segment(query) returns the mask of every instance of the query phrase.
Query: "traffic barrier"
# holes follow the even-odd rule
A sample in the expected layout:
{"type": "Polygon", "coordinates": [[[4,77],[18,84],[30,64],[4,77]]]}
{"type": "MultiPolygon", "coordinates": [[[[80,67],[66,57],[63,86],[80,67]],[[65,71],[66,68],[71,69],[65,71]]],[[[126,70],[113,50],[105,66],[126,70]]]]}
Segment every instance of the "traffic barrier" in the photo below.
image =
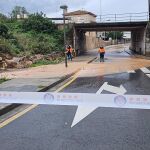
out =
{"type": "Polygon", "coordinates": [[[82,106],[87,107],[85,106],[102,107],[123,108],[143,109],[150,109],[150,95],[126,95],[106,94],[97,94],[77,93],[60,93],[40,92],[0,92],[0,103],[10,103],[29,104],[34,104],[53,105],[57,105],[76,106],[82,106]]]}

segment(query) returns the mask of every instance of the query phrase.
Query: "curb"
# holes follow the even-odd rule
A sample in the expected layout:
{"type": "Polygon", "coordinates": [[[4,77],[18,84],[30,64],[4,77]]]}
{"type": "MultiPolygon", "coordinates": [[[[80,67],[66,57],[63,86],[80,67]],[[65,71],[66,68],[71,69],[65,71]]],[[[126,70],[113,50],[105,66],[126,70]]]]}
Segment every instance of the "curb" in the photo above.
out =
{"type": "Polygon", "coordinates": [[[16,108],[22,105],[23,104],[11,104],[9,105],[4,108],[0,110],[0,116],[1,116],[16,108]]]}
{"type": "Polygon", "coordinates": [[[50,85],[46,87],[41,89],[42,90],[36,91],[39,92],[43,92],[47,91],[47,90],[52,88],[64,81],[66,80],[81,70],[79,69],[74,72],[61,78],[61,79],[50,85]]]}
{"type": "MultiPolygon", "coordinates": [[[[59,80],[48,86],[41,89],[42,90],[36,91],[39,92],[44,92],[51,88],[55,87],[57,85],[66,80],[81,70],[79,69],[74,72],[68,75],[64,76],[59,80]]],[[[4,108],[0,110],[0,116],[1,116],[16,108],[24,104],[11,104],[9,105],[4,108]]]]}
{"type": "Polygon", "coordinates": [[[133,53],[126,50],[123,51],[125,52],[131,56],[135,56],[133,53]]]}
{"type": "Polygon", "coordinates": [[[150,60],[150,57],[145,56],[143,55],[139,55],[132,52],[131,53],[125,50],[123,50],[131,56],[133,56],[137,58],[145,59],[150,60]]]}
{"type": "Polygon", "coordinates": [[[96,57],[91,60],[86,63],[89,64],[93,62],[93,61],[97,59],[97,57],[96,57]]]}
{"type": "MultiPolygon", "coordinates": [[[[68,79],[72,76],[74,75],[82,69],[77,69],[77,70],[70,74],[62,77],[61,79],[50,85],[41,89],[42,90],[36,91],[39,92],[46,92],[47,90],[52,88],[64,81],[68,79]]],[[[1,116],[18,107],[24,104],[11,104],[9,105],[4,108],[0,110],[0,116],[1,116]]],[[[91,60],[86,63],[88,64],[94,61],[97,57],[96,57],[91,60]]]]}
{"type": "Polygon", "coordinates": [[[150,57],[139,55],[135,54],[134,56],[137,58],[145,59],[150,60],[150,57]]]}

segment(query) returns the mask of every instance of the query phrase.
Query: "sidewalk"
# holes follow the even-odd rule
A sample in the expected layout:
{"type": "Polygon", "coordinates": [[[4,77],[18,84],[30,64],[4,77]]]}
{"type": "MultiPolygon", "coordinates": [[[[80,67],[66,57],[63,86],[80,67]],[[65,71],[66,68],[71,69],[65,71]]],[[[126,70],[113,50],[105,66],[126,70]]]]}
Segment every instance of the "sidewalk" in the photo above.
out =
{"type": "MultiPolygon", "coordinates": [[[[81,56],[74,58],[72,62],[70,61],[68,61],[68,66],[66,69],[64,62],[60,63],[61,64],[51,65],[46,65],[32,68],[17,70],[9,71],[11,70],[1,73],[0,74],[1,79],[3,77],[5,77],[10,79],[19,78],[39,78],[58,78],[65,76],[74,72],[80,69],[84,66],[91,60],[96,56],[96,52],[94,49],[93,51],[89,51],[83,56],[81,56]]],[[[1,84],[0,86],[1,88],[1,84]]]]}
{"type": "MultiPolygon", "coordinates": [[[[92,50],[94,51],[89,51],[83,56],[81,56],[74,58],[72,62],[70,61],[68,61],[68,66],[66,69],[64,62],[60,63],[61,64],[51,65],[41,66],[33,68],[24,69],[20,70],[11,70],[1,73],[0,74],[0,78],[5,77],[10,79],[12,79],[1,84],[0,85],[0,91],[8,91],[27,92],[46,91],[48,87],[49,88],[52,87],[66,79],[72,75],[76,72],[85,67],[87,63],[91,61],[96,55],[96,51],[92,50]]],[[[3,112],[3,110],[5,110],[9,108],[13,104],[0,104],[0,116],[3,112]]]]}

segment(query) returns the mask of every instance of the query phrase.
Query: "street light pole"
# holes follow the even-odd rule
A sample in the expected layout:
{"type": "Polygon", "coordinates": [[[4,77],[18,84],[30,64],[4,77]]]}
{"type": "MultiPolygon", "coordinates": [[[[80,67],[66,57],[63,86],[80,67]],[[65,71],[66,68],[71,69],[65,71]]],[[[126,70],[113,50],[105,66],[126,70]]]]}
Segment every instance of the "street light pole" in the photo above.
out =
{"type": "Polygon", "coordinates": [[[68,66],[67,61],[66,48],[66,30],[65,17],[65,11],[66,11],[68,7],[65,5],[60,6],[61,9],[63,9],[63,21],[64,35],[64,44],[65,58],[65,66],[67,69],[68,66]]]}

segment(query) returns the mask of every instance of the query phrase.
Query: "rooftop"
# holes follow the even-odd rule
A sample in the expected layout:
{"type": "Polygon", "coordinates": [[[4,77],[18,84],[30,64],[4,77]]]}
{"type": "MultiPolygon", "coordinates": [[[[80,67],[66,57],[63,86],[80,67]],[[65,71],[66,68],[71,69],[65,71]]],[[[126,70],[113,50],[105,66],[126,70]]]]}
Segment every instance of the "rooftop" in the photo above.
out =
{"type": "Polygon", "coordinates": [[[79,11],[70,12],[65,14],[65,16],[79,15],[83,15],[87,14],[91,15],[95,17],[98,17],[96,15],[90,12],[83,10],[77,10],[79,11]]]}

